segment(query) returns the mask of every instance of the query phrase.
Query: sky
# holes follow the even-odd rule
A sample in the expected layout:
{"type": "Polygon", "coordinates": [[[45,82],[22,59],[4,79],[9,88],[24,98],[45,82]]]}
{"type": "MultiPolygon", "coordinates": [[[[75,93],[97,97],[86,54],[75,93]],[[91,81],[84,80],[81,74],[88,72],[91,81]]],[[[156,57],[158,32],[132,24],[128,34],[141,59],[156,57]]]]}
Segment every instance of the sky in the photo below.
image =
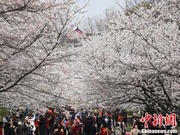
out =
{"type": "MultiPolygon", "coordinates": [[[[103,14],[105,11],[105,9],[111,8],[116,6],[116,4],[115,0],[90,0],[90,2],[87,8],[86,7],[87,12],[83,15],[91,17],[96,16],[103,15],[103,14]]],[[[123,6],[125,2],[125,0],[118,0],[118,3],[119,1],[122,6],[123,6]]],[[[84,0],[80,0],[80,4],[81,6],[84,2],[84,0]]]]}
{"type": "MultiPolygon", "coordinates": [[[[116,7],[117,7],[116,1],[118,1],[118,3],[122,6],[126,5],[125,4],[125,1],[127,0],[90,0],[90,1],[87,7],[86,6],[86,10],[87,12],[83,15],[87,17],[89,17],[87,16],[92,17],[102,15],[103,15],[104,12],[105,14],[105,10],[109,8],[116,7]]],[[[87,0],[77,0],[77,1],[81,8],[82,5],[84,5],[85,1],[89,1],[87,0]]],[[[60,0],[54,0],[58,2],[58,1],[62,1],[60,0]]],[[[47,1],[45,0],[40,0],[43,1],[47,1]]]]}

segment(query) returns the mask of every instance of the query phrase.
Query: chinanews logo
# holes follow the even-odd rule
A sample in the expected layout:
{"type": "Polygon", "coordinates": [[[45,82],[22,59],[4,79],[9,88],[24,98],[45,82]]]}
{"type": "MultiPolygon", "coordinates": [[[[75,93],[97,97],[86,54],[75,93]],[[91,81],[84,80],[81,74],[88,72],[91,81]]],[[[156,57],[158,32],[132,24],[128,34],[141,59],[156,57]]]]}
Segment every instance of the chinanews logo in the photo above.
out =
{"type": "Polygon", "coordinates": [[[176,115],[175,113],[170,114],[166,114],[166,116],[164,116],[161,114],[156,114],[150,115],[152,114],[145,113],[145,117],[141,118],[140,120],[143,124],[144,122],[144,128],[146,128],[141,131],[143,133],[150,133],[154,134],[161,133],[177,133],[177,130],[174,128],[177,126],[176,115]],[[168,131],[165,127],[171,127],[171,129],[168,129],[168,131]],[[163,127],[165,128],[152,128],[154,127],[163,127]]]}

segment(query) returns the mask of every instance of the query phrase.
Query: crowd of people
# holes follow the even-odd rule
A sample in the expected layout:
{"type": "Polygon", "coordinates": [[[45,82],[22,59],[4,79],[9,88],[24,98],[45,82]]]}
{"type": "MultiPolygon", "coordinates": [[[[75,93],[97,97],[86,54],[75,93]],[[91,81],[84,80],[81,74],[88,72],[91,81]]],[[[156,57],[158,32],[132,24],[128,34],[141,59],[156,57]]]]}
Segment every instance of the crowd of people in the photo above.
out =
{"type": "Polygon", "coordinates": [[[104,135],[110,135],[116,132],[117,135],[120,134],[125,135],[126,129],[126,124],[127,120],[125,114],[124,116],[120,115],[119,109],[113,112],[104,109],[96,108],[92,111],[90,108],[78,110],[73,109],[70,107],[66,107],[64,110],[60,109],[49,108],[44,110],[40,109],[35,111],[27,110],[28,109],[24,110],[19,109],[17,110],[9,116],[4,117],[3,119],[4,135],[83,135],[81,134],[88,135],[97,135],[95,134],[104,135]]]}
{"type": "MultiPolygon", "coordinates": [[[[3,135],[127,135],[127,114],[122,112],[118,109],[114,110],[107,110],[99,108],[92,109],[88,108],[79,110],[72,109],[71,107],[67,107],[63,109],[45,108],[47,109],[37,109],[34,111],[28,109],[24,110],[19,109],[10,115],[3,118],[3,122],[0,126],[3,127],[4,133],[3,135]]],[[[138,118],[135,117],[132,122],[132,128],[128,135],[140,135],[143,128],[143,123],[140,122],[138,118]]],[[[0,131],[3,129],[0,127],[0,131]]]]}

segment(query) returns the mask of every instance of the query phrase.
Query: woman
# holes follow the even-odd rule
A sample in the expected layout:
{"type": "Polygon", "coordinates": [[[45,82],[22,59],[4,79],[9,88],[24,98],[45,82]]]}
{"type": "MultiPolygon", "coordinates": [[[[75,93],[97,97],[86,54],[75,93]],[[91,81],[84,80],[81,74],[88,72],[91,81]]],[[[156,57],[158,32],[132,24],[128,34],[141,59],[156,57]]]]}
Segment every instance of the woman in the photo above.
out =
{"type": "Polygon", "coordinates": [[[134,125],[133,129],[131,130],[130,135],[139,135],[140,134],[140,130],[139,130],[137,125],[134,125]]]}
{"type": "Polygon", "coordinates": [[[100,130],[98,134],[99,135],[111,135],[112,131],[105,125],[103,125],[103,126],[100,130]]]}
{"type": "Polygon", "coordinates": [[[116,127],[115,128],[115,135],[122,135],[122,130],[119,124],[117,123],[116,127]]]}

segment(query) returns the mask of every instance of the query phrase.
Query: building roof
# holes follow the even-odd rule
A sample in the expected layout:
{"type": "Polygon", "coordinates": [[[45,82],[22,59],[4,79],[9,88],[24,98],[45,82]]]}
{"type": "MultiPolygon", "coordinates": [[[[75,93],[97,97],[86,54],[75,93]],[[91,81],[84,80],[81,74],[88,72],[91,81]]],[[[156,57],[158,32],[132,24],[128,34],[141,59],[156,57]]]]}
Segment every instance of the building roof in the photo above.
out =
{"type": "Polygon", "coordinates": [[[78,27],[73,31],[76,32],[79,34],[83,34],[83,31],[78,28],[80,27],[78,27]]]}

